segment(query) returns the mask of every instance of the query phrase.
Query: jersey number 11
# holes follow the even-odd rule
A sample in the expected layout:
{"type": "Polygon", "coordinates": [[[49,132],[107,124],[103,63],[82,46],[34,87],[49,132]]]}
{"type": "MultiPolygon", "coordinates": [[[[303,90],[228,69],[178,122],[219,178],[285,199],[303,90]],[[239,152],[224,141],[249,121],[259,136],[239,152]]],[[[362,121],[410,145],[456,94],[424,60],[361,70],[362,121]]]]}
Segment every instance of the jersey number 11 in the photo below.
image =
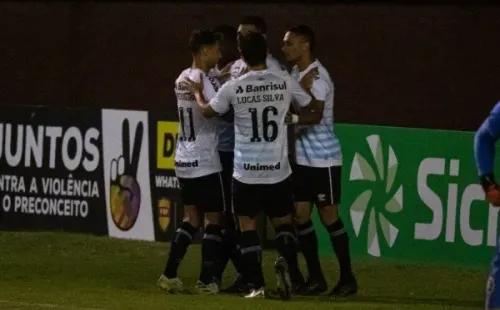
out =
{"type": "Polygon", "coordinates": [[[188,122],[189,136],[186,136],[186,126],[184,118],[184,108],[180,106],[179,111],[179,116],[181,127],[182,135],[178,138],[182,141],[187,141],[191,142],[196,140],[194,127],[193,120],[193,113],[192,108],[186,108],[186,109],[188,116],[188,122]]]}

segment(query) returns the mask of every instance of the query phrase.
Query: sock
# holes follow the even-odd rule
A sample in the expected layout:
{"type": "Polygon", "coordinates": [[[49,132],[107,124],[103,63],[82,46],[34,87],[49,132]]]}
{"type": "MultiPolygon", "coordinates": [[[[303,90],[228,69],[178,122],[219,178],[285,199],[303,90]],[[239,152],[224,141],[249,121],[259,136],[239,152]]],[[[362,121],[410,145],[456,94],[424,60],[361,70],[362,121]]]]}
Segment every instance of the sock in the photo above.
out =
{"type": "Polygon", "coordinates": [[[220,259],[220,271],[219,278],[222,279],[224,271],[226,268],[229,260],[231,260],[239,277],[244,273],[243,270],[244,265],[242,259],[242,255],[240,249],[239,242],[240,232],[236,229],[236,225],[234,220],[232,214],[225,214],[226,218],[225,224],[223,232],[223,247],[220,259]]]}
{"type": "Polygon", "coordinates": [[[308,270],[309,278],[312,279],[319,280],[324,279],[320,264],[318,250],[318,242],[317,237],[312,221],[308,221],[307,223],[301,224],[297,226],[297,231],[299,243],[302,252],[306,261],[308,270]]]}
{"type": "Polygon", "coordinates": [[[169,256],[164,270],[164,274],[167,278],[171,279],[177,277],[177,271],[180,264],[186,253],[187,249],[191,242],[194,236],[197,231],[197,229],[187,222],[183,222],[180,228],[177,230],[173,240],[172,239],[169,256]]]}
{"type": "Polygon", "coordinates": [[[230,254],[231,246],[230,246],[233,242],[233,238],[231,235],[232,233],[226,228],[222,230],[222,239],[223,243],[222,250],[220,257],[219,273],[218,276],[221,280],[223,278],[223,274],[226,268],[230,258],[230,254]]]}
{"type": "Polygon", "coordinates": [[[205,229],[205,233],[203,237],[202,244],[202,266],[199,280],[205,284],[208,284],[214,282],[220,285],[221,280],[219,276],[221,272],[220,271],[220,258],[223,250],[222,229],[221,225],[217,225],[209,224],[205,229]]]}
{"type": "Polygon", "coordinates": [[[241,231],[237,230],[233,232],[234,243],[233,241],[231,248],[230,246],[230,258],[238,274],[242,275],[245,273],[244,270],[245,265],[243,259],[241,252],[241,249],[239,244],[239,240],[241,237],[241,231]]]}
{"type": "Polygon", "coordinates": [[[257,231],[246,231],[241,233],[240,246],[242,257],[243,262],[245,266],[243,277],[247,280],[247,283],[251,283],[257,288],[263,287],[265,283],[262,268],[262,249],[260,244],[260,240],[257,231]]]}
{"type": "Polygon", "coordinates": [[[330,236],[331,243],[339,263],[340,271],[340,280],[343,281],[348,280],[353,277],[350,255],[349,245],[349,241],[348,236],[343,223],[340,218],[337,221],[326,227],[327,230],[330,236]]]}
{"type": "Polygon", "coordinates": [[[296,231],[294,226],[290,224],[286,224],[280,226],[275,229],[276,236],[275,237],[275,245],[278,252],[287,262],[291,280],[294,284],[298,284],[304,282],[303,277],[298,267],[297,251],[298,249],[297,238],[296,231]]]}

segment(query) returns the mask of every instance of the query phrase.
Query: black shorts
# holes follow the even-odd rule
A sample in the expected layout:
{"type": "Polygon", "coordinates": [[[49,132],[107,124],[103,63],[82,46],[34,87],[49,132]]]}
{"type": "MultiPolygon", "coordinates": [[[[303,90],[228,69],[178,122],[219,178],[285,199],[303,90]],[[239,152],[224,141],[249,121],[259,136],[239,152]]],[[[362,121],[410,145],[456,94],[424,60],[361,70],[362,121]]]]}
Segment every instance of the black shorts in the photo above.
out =
{"type": "Polygon", "coordinates": [[[226,198],[227,202],[225,212],[228,213],[232,213],[232,209],[231,205],[232,199],[232,180],[233,168],[234,152],[223,152],[219,151],[219,156],[223,171],[222,172],[222,178],[224,194],[226,198]]]}
{"type": "Polygon", "coordinates": [[[200,209],[203,212],[222,212],[225,208],[226,199],[224,195],[222,176],[219,172],[204,176],[195,178],[178,178],[180,186],[181,196],[184,205],[193,205],[200,209]]]}
{"type": "Polygon", "coordinates": [[[295,207],[293,200],[292,185],[290,178],[288,178],[276,184],[248,184],[240,182],[233,178],[233,205],[235,215],[242,216],[255,217],[262,211],[270,218],[279,218],[294,213],[295,207]]]}
{"type": "Polygon", "coordinates": [[[324,206],[341,204],[341,183],[342,181],[341,166],[335,166],[322,168],[315,167],[311,167],[300,165],[294,165],[292,171],[292,179],[294,191],[294,202],[308,202],[313,203],[320,207],[324,206]]]}

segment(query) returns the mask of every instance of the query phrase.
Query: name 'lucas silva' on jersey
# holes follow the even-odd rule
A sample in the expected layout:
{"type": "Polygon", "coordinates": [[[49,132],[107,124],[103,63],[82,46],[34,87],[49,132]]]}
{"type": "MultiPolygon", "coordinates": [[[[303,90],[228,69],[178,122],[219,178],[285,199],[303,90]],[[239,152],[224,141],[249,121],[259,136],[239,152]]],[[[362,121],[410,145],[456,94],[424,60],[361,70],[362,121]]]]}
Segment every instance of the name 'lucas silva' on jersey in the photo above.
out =
{"type": "Polygon", "coordinates": [[[281,93],[256,95],[242,96],[238,94],[257,92],[275,91],[280,90],[287,90],[286,80],[280,84],[276,84],[272,82],[266,85],[257,85],[259,86],[251,85],[246,85],[244,89],[242,86],[238,86],[236,90],[237,98],[237,103],[240,104],[275,102],[284,101],[284,95],[281,93]]]}

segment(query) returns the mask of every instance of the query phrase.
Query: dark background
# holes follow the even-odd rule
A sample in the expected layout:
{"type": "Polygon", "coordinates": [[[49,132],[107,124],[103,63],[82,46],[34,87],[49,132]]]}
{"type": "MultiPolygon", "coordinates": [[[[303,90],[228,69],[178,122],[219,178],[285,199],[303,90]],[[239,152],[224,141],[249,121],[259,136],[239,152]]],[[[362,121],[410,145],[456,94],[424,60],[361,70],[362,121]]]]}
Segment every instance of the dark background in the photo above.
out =
{"type": "Polygon", "coordinates": [[[192,62],[186,48],[188,36],[194,27],[210,27],[220,23],[237,24],[243,14],[260,14],[268,21],[271,52],[281,59],[280,42],[287,27],[305,22],[315,29],[319,43],[317,55],[330,72],[336,84],[335,114],[337,122],[416,127],[475,130],[500,96],[498,74],[500,67],[500,6],[406,6],[391,3],[344,5],[313,5],[277,3],[272,4],[213,2],[201,3],[124,3],[116,2],[94,3],[79,2],[19,3],[0,2],[0,104],[39,104],[59,106],[112,107],[143,109],[163,109],[174,117],[175,106],[173,84],[176,76],[192,62]]]}

